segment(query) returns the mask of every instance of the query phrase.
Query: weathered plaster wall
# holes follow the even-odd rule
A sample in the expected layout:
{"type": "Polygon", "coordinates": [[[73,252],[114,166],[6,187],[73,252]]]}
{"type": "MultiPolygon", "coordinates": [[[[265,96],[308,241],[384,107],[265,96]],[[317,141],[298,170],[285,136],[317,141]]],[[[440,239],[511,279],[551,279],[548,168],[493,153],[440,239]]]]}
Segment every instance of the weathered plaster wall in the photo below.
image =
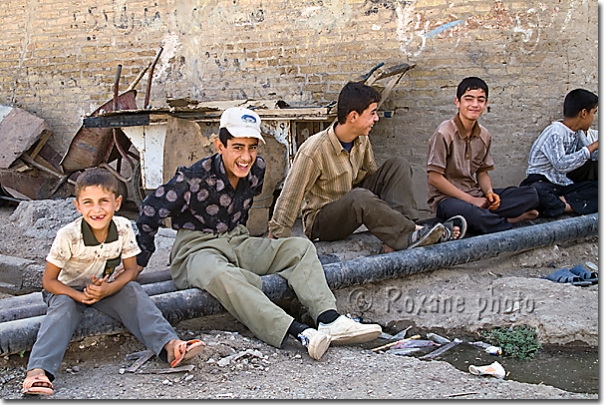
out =
{"type": "MultiPolygon", "coordinates": [[[[161,45],[164,49],[154,75],[151,97],[152,106],[165,106],[165,99],[186,97],[202,101],[254,98],[282,98],[292,105],[321,105],[335,99],[342,85],[383,61],[391,65],[407,61],[418,65],[402,79],[383,107],[395,111],[394,117],[381,120],[371,134],[378,162],[393,154],[407,155],[415,168],[416,196],[421,206],[425,207],[425,161],[427,140],[439,123],[456,113],[453,101],[456,84],[467,75],[481,76],[490,86],[490,110],[482,119],[496,139],[493,147],[496,169],[492,175],[495,187],[518,183],[523,177],[530,144],[547,124],[561,116],[562,99],[568,91],[579,86],[598,92],[598,8],[595,0],[518,1],[453,0],[326,0],[322,1],[200,0],[3,0],[0,5],[0,104],[16,105],[47,120],[55,134],[50,142],[60,154],[64,153],[85,116],[111,97],[117,63],[123,64],[121,91],[125,90],[141,69],[151,61],[161,45]]],[[[143,102],[147,77],[137,86],[139,108],[143,102]]]]}

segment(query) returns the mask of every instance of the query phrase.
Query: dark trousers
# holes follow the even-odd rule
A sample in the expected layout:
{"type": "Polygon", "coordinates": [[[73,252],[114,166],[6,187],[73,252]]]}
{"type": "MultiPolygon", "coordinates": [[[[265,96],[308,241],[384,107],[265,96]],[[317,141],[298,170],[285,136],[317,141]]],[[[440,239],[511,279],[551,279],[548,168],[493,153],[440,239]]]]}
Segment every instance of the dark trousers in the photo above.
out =
{"type": "Polygon", "coordinates": [[[360,225],[364,224],[370,232],[383,242],[394,249],[399,250],[405,249],[409,243],[409,236],[415,229],[415,221],[418,217],[417,204],[413,195],[412,168],[405,159],[398,157],[389,159],[374,173],[366,177],[362,183],[338,200],[328,204],[321,209],[314,219],[311,236],[312,240],[332,241],[344,239],[353,233],[360,225]]]}
{"type": "Polygon", "coordinates": [[[508,222],[507,218],[512,218],[517,217],[526,212],[537,207],[539,202],[537,191],[531,187],[506,187],[492,190],[499,195],[501,201],[498,209],[491,211],[485,208],[480,208],[474,205],[455,198],[447,198],[439,203],[437,209],[437,215],[440,219],[445,220],[456,215],[462,215],[466,220],[468,227],[468,232],[475,234],[484,234],[512,229],[512,225],[508,222]]]}
{"type": "MultiPolygon", "coordinates": [[[[598,180],[585,180],[577,182],[567,186],[563,186],[551,183],[545,176],[537,174],[532,174],[522,181],[521,186],[532,186],[537,190],[539,197],[539,205],[537,208],[541,217],[552,218],[556,218],[564,213],[565,205],[559,196],[563,196],[567,202],[578,214],[583,215],[598,212],[598,180]]],[[[583,172],[588,176],[592,169],[583,172]]]]}

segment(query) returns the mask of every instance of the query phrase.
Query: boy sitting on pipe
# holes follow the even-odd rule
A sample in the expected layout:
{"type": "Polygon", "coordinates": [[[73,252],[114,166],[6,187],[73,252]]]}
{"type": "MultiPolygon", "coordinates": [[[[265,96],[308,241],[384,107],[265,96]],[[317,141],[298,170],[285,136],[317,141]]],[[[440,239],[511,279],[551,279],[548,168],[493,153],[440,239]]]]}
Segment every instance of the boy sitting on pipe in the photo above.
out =
{"type": "Polygon", "coordinates": [[[154,239],[159,227],[167,217],[171,217],[173,228],[178,231],[171,253],[171,275],[176,286],[180,289],[196,287],[205,290],[219,301],[229,313],[251,330],[253,334],[265,342],[281,348],[289,334],[305,347],[312,358],[319,360],[332,342],[336,344],[362,343],[379,337],[383,331],[378,324],[362,324],[338,313],[336,309],[336,299],[327,284],[324,272],[313,243],[304,238],[287,238],[278,240],[250,236],[245,226],[254,197],[261,194],[266,166],[263,159],[257,156],[259,141],[264,142],[260,128],[260,116],[248,109],[233,106],[221,114],[219,135],[213,142],[218,152],[195,163],[189,167],[179,166],[174,177],[145,198],[140,210],[137,240],[142,251],[137,258],[138,264],[144,267],[155,250],[154,239]],[[303,305],[308,308],[317,325],[316,329],[297,321],[269,299],[262,291],[262,275],[277,274],[286,279],[303,305]]]}
{"type": "Polygon", "coordinates": [[[313,135],[300,146],[276,204],[272,218],[269,223],[269,237],[281,238],[290,236],[293,225],[301,210],[304,233],[311,240],[333,241],[345,239],[362,225],[383,242],[384,253],[422,246],[463,237],[465,222],[461,216],[447,224],[416,225],[418,214],[417,205],[413,195],[412,168],[403,157],[390,158],[381,166],[377,167],[368,134],[379,119],[377,111],[381,96],[377,90],[360,82],[348,82],[340,92],[337,105],[337,121],[325,130],[313,135]]]}
{"type": "Polygon", "coordinates": [[[542,217],[554,218],[566,213],[575,213],[584,215],[598,212],[598,130],[589,129],[594,120],[598,104],[598,96],[588,90],[574,89],[565,96],[563,108],[563,120],[554,122],[543,130],[532,146],[526,172],[527,177],[520,185],[534,187],[539,192],[539,212],[542,217]]]}
{"type": "Polygon", "coordinates": [[[197,339],[186,341],[180,340],[172,327],[139,284],[135,280],[140,271],[136,263],[136,255],[141,251],[134,240],[134,233],[129,219],[114,215],[121,205],[122,196],[118,195],[118,181],[109,171],[99,168],[87,169],[77,178],[75,186],[75,206],[82,216],[59,230],[48,255],[42,281],[44,298],[48,305],[48,310],[43,320],[28,362],[26,377],[23,383],[22,393],[30,395],[50,395],[54,392],[53,383],[72,335],[82,318],[84,309],[91,306],[119,321],[150,350],[173,368],[199,354],[206,344],[197,339]],[[114,270],[123,262],[123,272],[115,278],[114,270]]]}
{"type": "Polygon", "coordinates": [[[537,208],[538,198],[536,190],[531,187],[512,187],[493,189],[488,171],[493,169],[494,165],[490,150],[492,139],[487,129],[477,122],[488,106],[488,86],[481,78],[469,77],[462,80],[457,87],[455,102],[458,112],[454,117],[441,123],[429,140],[427,164],[428,182],[428,204],[436,215],[443,220],[459,215],[465,216],[468,226],[468,231],[474,234],[484,234],[511,229],[513,223],[536,218],[538,214],[537,208]]]}

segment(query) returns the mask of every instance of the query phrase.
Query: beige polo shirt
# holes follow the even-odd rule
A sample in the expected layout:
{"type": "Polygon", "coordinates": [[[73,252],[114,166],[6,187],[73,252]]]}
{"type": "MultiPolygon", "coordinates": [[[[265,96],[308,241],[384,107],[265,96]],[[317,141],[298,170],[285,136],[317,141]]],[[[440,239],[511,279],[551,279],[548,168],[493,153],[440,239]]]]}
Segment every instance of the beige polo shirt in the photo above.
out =
{"type": "Polygon", "coordinates": [[[350,153],[345,150],[335,134],[334,124],[324,130],[310,137],[300,146],[276,204],[272,218],[269,224],[269,229],[272,234],[279,238],[290,236],[293,225],[301,209],[303,229],[306,236],[311,237],[312,227],[316,214],[327,204],[339,199],[362,181],[367,175],[376,172],[377,166],[368,136],[360,136],[353,141],[353,146],[350,153]]]}
{"type": "MultiPolygon", "coordinates": [[[[460,131],[463,127],[458,115],[441,123],[429,140],[427,164],[427,173],[433,171],[441,174],[455,186],[474,197],[485,197],[476,180],[476,173],[493,169],[493,160],[490,152],[491,136],[486,128],[476,122],[469,137],[463,138],[460,131]]],[[[448,197],[432,186],[428,184],[428,204],[435,214],[438,203],[448,197]]]]}
{"type": "Polygon", "coordinates": [[[94,236],[91,228],[81,217],[59,229],[46,259],[50,263],[62,269],[57,279],[66,285],[76,288],[85,286],[90,283],[92,275],[101,278],[106,274],[110,274],[120,263],[122,259],[135,256],[141,252],[135,239],[133,228],[129,219],[119,216],[114,216],[110,225],[108,235],[104,243],[99,243],[94,236]]]}

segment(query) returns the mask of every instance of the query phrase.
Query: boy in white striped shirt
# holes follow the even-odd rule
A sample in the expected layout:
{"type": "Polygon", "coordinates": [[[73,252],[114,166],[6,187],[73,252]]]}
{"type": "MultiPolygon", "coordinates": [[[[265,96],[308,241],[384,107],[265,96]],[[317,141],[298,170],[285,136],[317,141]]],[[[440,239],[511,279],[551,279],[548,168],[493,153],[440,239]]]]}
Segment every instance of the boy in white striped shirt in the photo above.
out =
{"type": "Polygon", "coordinates": [[[563,108],[564,119],[553,123],[544,129],[531,148],[526,172],[527,178],[519,185],[535,187],[539,194],[539,205],[537,209],[542,217],[555,218],[565,213],[590,214],[598,211],[598,171],[597,154],[598,148],[597,131],[589,129],[597,113],[598,96],[591,92],[583,89],[574,89],[566,95],[563,108]]]}

